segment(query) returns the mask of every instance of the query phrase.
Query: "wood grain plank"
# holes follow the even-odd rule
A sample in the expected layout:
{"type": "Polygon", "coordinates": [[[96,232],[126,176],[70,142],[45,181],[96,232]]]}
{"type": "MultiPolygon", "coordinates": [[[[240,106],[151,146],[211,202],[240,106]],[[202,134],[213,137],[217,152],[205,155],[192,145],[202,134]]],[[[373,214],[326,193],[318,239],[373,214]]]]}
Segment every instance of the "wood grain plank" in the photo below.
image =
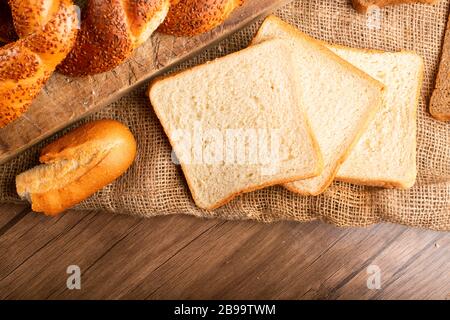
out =
{"type": "MultiPolygon", "coordinates": [[[[243,299],[250,296],[259,299],[279,298],[284,299],[297,299],[304,296],[306,298],[319,290],[331,287],[333,283],[345,276],[344,271],[351,272],[352,265],[347,265],[350,260],[354,266],[364,260],[365,250],[360,248],[363,243],[369,243],[373,237],[366,229],[341,229],[317,223],[316,228],[302,236],[298,236],[291,232],[287,232],[285,224],[270,225],[265,227],[258,225],[251,226],[255,233],[232,230],[242,228],[239,223],[228,230],[224,228],[217,230],[217,234],[210,236],[217,241],[197,240],[187,252],[178,256],[152,276],[151,280],[160,279],[168,280],[147,298],[156,299],[164,297],[176,299],[180,298],[199,299],[207,298],[222,299],[243,299]],[[335,275],[339,276],[327,286],[323,286],[327,279],[335,275]],[[196,252],[195,258],[190,258],[191,252],[196,252]],[[183,270],[179,270],[179,266],[183,266],[183,270]],[[204,287],[205,283],[211,284],[204,287]]],[[[395,227],[389,226],[383,227],[372,227],[382,239],[393,237],[398,233],[395,227]]],[[[293,224],[292,228],[303,230],[303,225],[293,224]]],[[[378,246],[382,246],[381,240],[378,246]]]]}
{"type": "Polygon", "coordinates": [[[22,204],[2,204],[0,207],[0,236],[6,232],[9,228],[19,220],[21,216],[24,216],[27,212],[31,210],[29,206],[22,204]],[[21,215],[18,217],[16,216],[21,215]]]}
{"type": "Polygon", "coordinates": [[[140,284],[145,276],[158,268],[178,252],[184,248],[195,239],[222,222],[218,220],[199,220],[183,216],[173,216],[171,217],[160,217],[149,220],[143,220],[137,228],[113,248],[94,265],[83,273],[84,288],[80,291],[69,291],[64,288],[53,294],[48,298],[65,299],[118,299],[140,284]]]}
{"type": "MultiPolygon", "coordinates": [[[[10,281],[14,274],[21,274],[21,267],[26,266],[26,262],[53,241],[59,237],[62,232],[69,230],[81,222],[85,217],[88,222],[96,213],[85,212],[83,215],[72,215],[68,214],[55,218],[46,217],[40,214],[32,213],[28,214],[18,223],[11,228],[0,237],[0,255],[3,259],[0,259],[0,298],[5,297],[9,292],[13,283],[10,281]]],[[[28,273],[33,276],[34,272],[30,273],[28,268],[28,273]]],[[[30,270],[36,270],[37,265],[30,270]]]]}
{"type": "MultiPolygon", "coordinates": [[[[187,216],[169,216],[147,219],[96,212],[70,211],[56,219],[31,213],[26,215],[0,237],[0,299],[7,299],[145,299],[240,299],[309,298],[346,299],[449,298],[450,234],[416,229],[390,224],[382,224],[368,228],[339,228],[316,221],[311,223],[284,222],[265,224],[248,221],[205,220],[187,216]],[[367,278],[366,269],[371,263],[380,266],[382,273],[382,290],[369,290],[366,285],[367,278]],[[70,290],[66,289],[67,267],[73,264],[80,266],[82,273],[82,290],[70,290]]],[[[4,206],[0,208],[0,216],[4,214],[11,207],[4,206]]]]}
{"type": "MultiPolygon", "coordinates": [[[[11,298],[15,299],[26,298],[32,299],[44,298],[61,287],[65,288],[67,275],[66,270],[69,265],[80,263],[83,268],[87,269],[116,242],[133,229],[135,225],[139,223],[139,219],[127,216],[116,217],[113,215],[94,212],[68,212],[55,223],[53,218],[38,222],[38,225],[30,229],[27,234],[35,249],[31,254],[21,254],[19,258],[11,252],[4,254],[6,263],[14,262],[15,268],[0,279],[0,298],[11,298]],[[26,260],[22,256],[27,256],[26,260]],[[15,262],[19,259],[19,263],[15,262]]],[[[34,221],[23,221],[20,228],[26,230],[34,221]]],[[[7,244],[11,245],[10,241],[2,239],[7,244]]]]}
{"type": "MultiPolygon", "coordinates": [[[[222,257],[208,257],[208,252],[218,252],[209,247],[205,248],[205,253],[201,254],[189,263],[189,257],[179,254],[178,260],[174,259],[151,278],[151,282],[157,279],[167,279],[156,291],[151,294],[149,298],[179,298],[198,299],[209,298],[242,299],[250,297],[259,299],[280,298],[326,298],[340,282],[357,270],[366,269],[366,260],[370,258],[373,252],[383,251],[385,243],[393,243],[407,229],[401,226],[383,225],[367,229],[338,229],[338,239],[324,245],[322,232],[326,232],[325,237],[333,233],[324,225],[319,225],[317,230],[303,238],[283,239],[278,247],[273,247],[266,241],[249,242],[248,246],[239,241],[236,245],[244,252],[242,256],[229,259],[222,257]],[[305,242],[293,251],[289,246],[297,242],[305,242]],[[320,248],[309,247],[307,243],[316,243],[320,248]],[[180,264],[184,264],[182,273],[179,269],[180,264]],[[216,260],[222,261],[218,265],[216,260]]],[[[431,287],[438,287],[445,277],[430,278],[431,287]]],[[[227,248],[232,245],[222,237],[218,240],[227,248]]],[[[396,252],[391,254],[391,264],[395,265],[396,252]]],[[[445,296],[445,291],[437,290],[436,295],[441,297],[445,296]]],[[[186,248],[191,252],[199,252],[202,248],[186,248]]],[[[233,232],[229,239],[233,243],[237,233],[233,232]]],[[[143,291],[129,297],[134,298],[143,295],[143,291]]],[[[367,292],[366,277],[361,281],[367,292]]],[[[221,248],[220,253],[226,256],[227,251],[221,248]]],[[[202,244],[211,242],[198,239],[202,244]]],[[[422,231],[435,236],[434,232],[422,231]]],[[[414,292],[421,291],[419,286],[414,292]]],[[[352,291],[346,291],[350,296],[352,291]]]]}
{"type": "Polygon", "coordinates": [[[269,13],[278,7],[289,2],[291,0],[248,0],[241,8],[237,9],[225,23],[208,33],[194,37],[176,37],[160,34],[156,34],[136,51],[133,57],[117,68],[112,71],[94,76],[79,78],[69,78],[59,74],[54,75],[26,114],[16,121],[4,128],[0,129],[0,163],[4,162],[32,145],[87,115],[114,101],[145,81],[165,71],[172,66],[182,62],[244,27],[256,19],[269,13]]]}
{"type": "MultiPolygon", "coordinates": [[[[450,236],[437,232],[429,232],[424,230],[409,228],[403,233],[393,242],[384,248],[382,252],[370,258],[367,264],[375,265],[379,267],[381,271],[381,290],[367,290],[366,282],[367,278],[367,269],[363,268],[344,284],[340,288],[335,288],[328,298],[337,299],[371,299],[382,296],[386,297],[393,288],[389,286],[396,286],[395,280],[400,274],[404,275],[404,269],[407,268],[412,271],[408,274],[413,283],[421,283],[423,280],[428,281],[420,286],[426,290],[419,290],[419,294],[422,299],[432,299],[445,298],[445,292],[450,293],[450,281],[442,281],[450,276],[450,247],[448,243],[450,236]],[[428,260],[420,262],[423,256],[428,256],[428,260]],[[426,288],[433,288],[430,293],[426,288]],[[414,262],[414,266],[410,265],[414,262]]],[[[395,294],[395,298],[404,299],[412,299],[417,294],[417,290],[411,290],[407,293],[400,287],[394,288],[395,294]]]]}
{"type": "MultiPolygon", "coordinates": [[[[55,222],[51,219],[45,219],[36,223],[37,217],[21,223],[16,229],[10,231],[9,237],[0,238],[0,256],[4,257],[5,262],[0,262],[0,298],[6,299],[77,298],[81,292],[66,290],[66,270],[69,265],[77,265],[81,268],[83,276],[83,296],[96,298],[104,296],[113,297],[120,286],[133,285],[133,281],[139,281],[139,270],[132,261],[137,260],[140,254],[152,257],[146,260],[150,268],[157,268],[159,262],[164,260],[203,230],[192,220],[190,224],[180,220],[179,224],[174,224],[171,217],[145,220],[123,215],[117,216],[106,213],[72,212],[66,214],[55,222]],[[27,240],[19,240],[20,230],[27,230],[27,240]],[[146,246],[147,240],[149,244],[154,243],[157,254],[146,246]],[[166,237],[170,230],[178,230],[173,237],[166,237]],[[24,246],[31,247],[31,252],[23,250],[24,246]],[[120,256],[116,256],[116,247],[120,248],[120,256]],[[91,270],[99,270],[99,264],[101,272],[92,272],[91,270]],[[136,279],[130,276],[136,274],[136,279]],[[17,241],[20,245],[13,245],[17,241]]],[[[214,224],[218,222],[210,220],[208,224],[214,224]]]]}
{"type": "Polygon", "coordinates": [[[450,234],[442,234],[434,239],[420,250],[415,253],[392,277],[387,279],[384,289],[376,294],[373,298],[393,299],[391,298],[402,299],[450,299],[450,234]]]}

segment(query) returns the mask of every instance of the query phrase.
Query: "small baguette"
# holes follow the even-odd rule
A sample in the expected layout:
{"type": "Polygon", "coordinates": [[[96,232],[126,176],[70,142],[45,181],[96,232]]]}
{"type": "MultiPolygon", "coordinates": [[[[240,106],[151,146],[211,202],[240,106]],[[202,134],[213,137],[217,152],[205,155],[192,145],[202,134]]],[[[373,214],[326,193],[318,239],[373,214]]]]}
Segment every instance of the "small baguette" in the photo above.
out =
{"type": "Polygon", "coordinates": [[[16,178],[16,188],[19,196],[31,202],[33,211],[42,212],[48,215],[56,215],[82,201],[123,174],[134,161],[136,153],[136,142],[130,130],[119,122],[112,120],[98,120],[81,126],[53,142],[43,149],[39,159],[42,164],[20,174],[16,178]]]}

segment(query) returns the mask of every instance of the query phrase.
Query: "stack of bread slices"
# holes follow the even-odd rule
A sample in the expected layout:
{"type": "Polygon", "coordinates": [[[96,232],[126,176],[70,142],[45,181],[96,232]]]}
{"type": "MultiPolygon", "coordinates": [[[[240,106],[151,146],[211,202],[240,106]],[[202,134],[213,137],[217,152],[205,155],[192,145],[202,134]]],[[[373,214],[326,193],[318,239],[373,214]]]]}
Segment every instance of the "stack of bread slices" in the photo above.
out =
{"type": "Polygon", "coordinates": [[[152,105],[172,145],[182,168],[196,205],[204,209],[214,209],[230,201],[239,194],[279,184],[294,192],[304,195],[315,196],[325,192],[332,182],[336,180],[377,187],[411,188],[416,181],[416,113],[423,75],[423,62],[421,57],[411,52],[385,52],[332,45],[312,38],[274,16],[266,19],[249,47],[243,50],[186,71],[157,79],[150,85],[149,94],[152,105]]]}

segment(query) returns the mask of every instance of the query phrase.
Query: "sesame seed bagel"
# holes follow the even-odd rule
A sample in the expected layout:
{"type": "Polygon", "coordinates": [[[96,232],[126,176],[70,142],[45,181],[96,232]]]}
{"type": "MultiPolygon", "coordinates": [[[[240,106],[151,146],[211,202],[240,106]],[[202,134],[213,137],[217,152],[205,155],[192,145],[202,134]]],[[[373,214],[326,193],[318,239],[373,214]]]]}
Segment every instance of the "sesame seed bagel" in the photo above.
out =
{"type": "Polygon", "coordinates": [[[71,50],[75,42],[78,23],[78,18],[75,8],[70,0],[9,0],[15,26],[20,39],[0,48],[0,127],[3,127],[23,114],[38,94],[57,66],[71,50]]]}
{"type": "Polygon", "coordinates": [[[165,18],[170,6],[169,0],[88,0],[86,8],[82,13],[82,20],[81,29],[78,35],[75,47],[61,65],[59,69],[62,73],[71,76],[80,76],[91,75],[108,71],[114,68],[130,57],[134,50],[150,37],[165,18]]]}
{"type": "Polygon", "coordinates": [[[244,0],[171,0],[171,7],[164,23],[160,26],[159,31],[176,36],[192,36],[206,32],[216,27],[225,21],[232,12],[244,2],[244,0]]]}

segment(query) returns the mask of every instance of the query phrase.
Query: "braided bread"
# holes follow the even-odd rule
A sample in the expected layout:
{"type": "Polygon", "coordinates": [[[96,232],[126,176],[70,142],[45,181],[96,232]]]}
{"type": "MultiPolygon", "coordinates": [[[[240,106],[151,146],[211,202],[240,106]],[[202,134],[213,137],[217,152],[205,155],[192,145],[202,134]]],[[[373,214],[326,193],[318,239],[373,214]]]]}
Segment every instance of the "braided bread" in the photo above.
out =
{"type": "Polygon", "coordinates": [[[78,19],[75,7],[70,0],[9,0],[17,33],[21,37],[18,41],[10,43],[0,48],[0,127],[3,127],[24,113],[33,100],[38,94],[57,66],[66,56],[72,48],[75,41],[78,24],[78,19]]]}
{"type": "Polygon", "coordinates": [[[209,31],[224,22],[232,12],[244,2],[244,0],[171,0],[171,6],[166,19],[159,29],[162,32],[177,36],[192,36],[209,31]]]}
{"type": "Polygon", "coordinates": [[[71,76],[81,76],[101,73],[113,69],[129,57],[136,48],[149,38],[165,18],[170,6],[169,0],[88,0],[87,6],[83,13],[81,28],[74,48],[59,68],[62,73],[71,76]]]}

